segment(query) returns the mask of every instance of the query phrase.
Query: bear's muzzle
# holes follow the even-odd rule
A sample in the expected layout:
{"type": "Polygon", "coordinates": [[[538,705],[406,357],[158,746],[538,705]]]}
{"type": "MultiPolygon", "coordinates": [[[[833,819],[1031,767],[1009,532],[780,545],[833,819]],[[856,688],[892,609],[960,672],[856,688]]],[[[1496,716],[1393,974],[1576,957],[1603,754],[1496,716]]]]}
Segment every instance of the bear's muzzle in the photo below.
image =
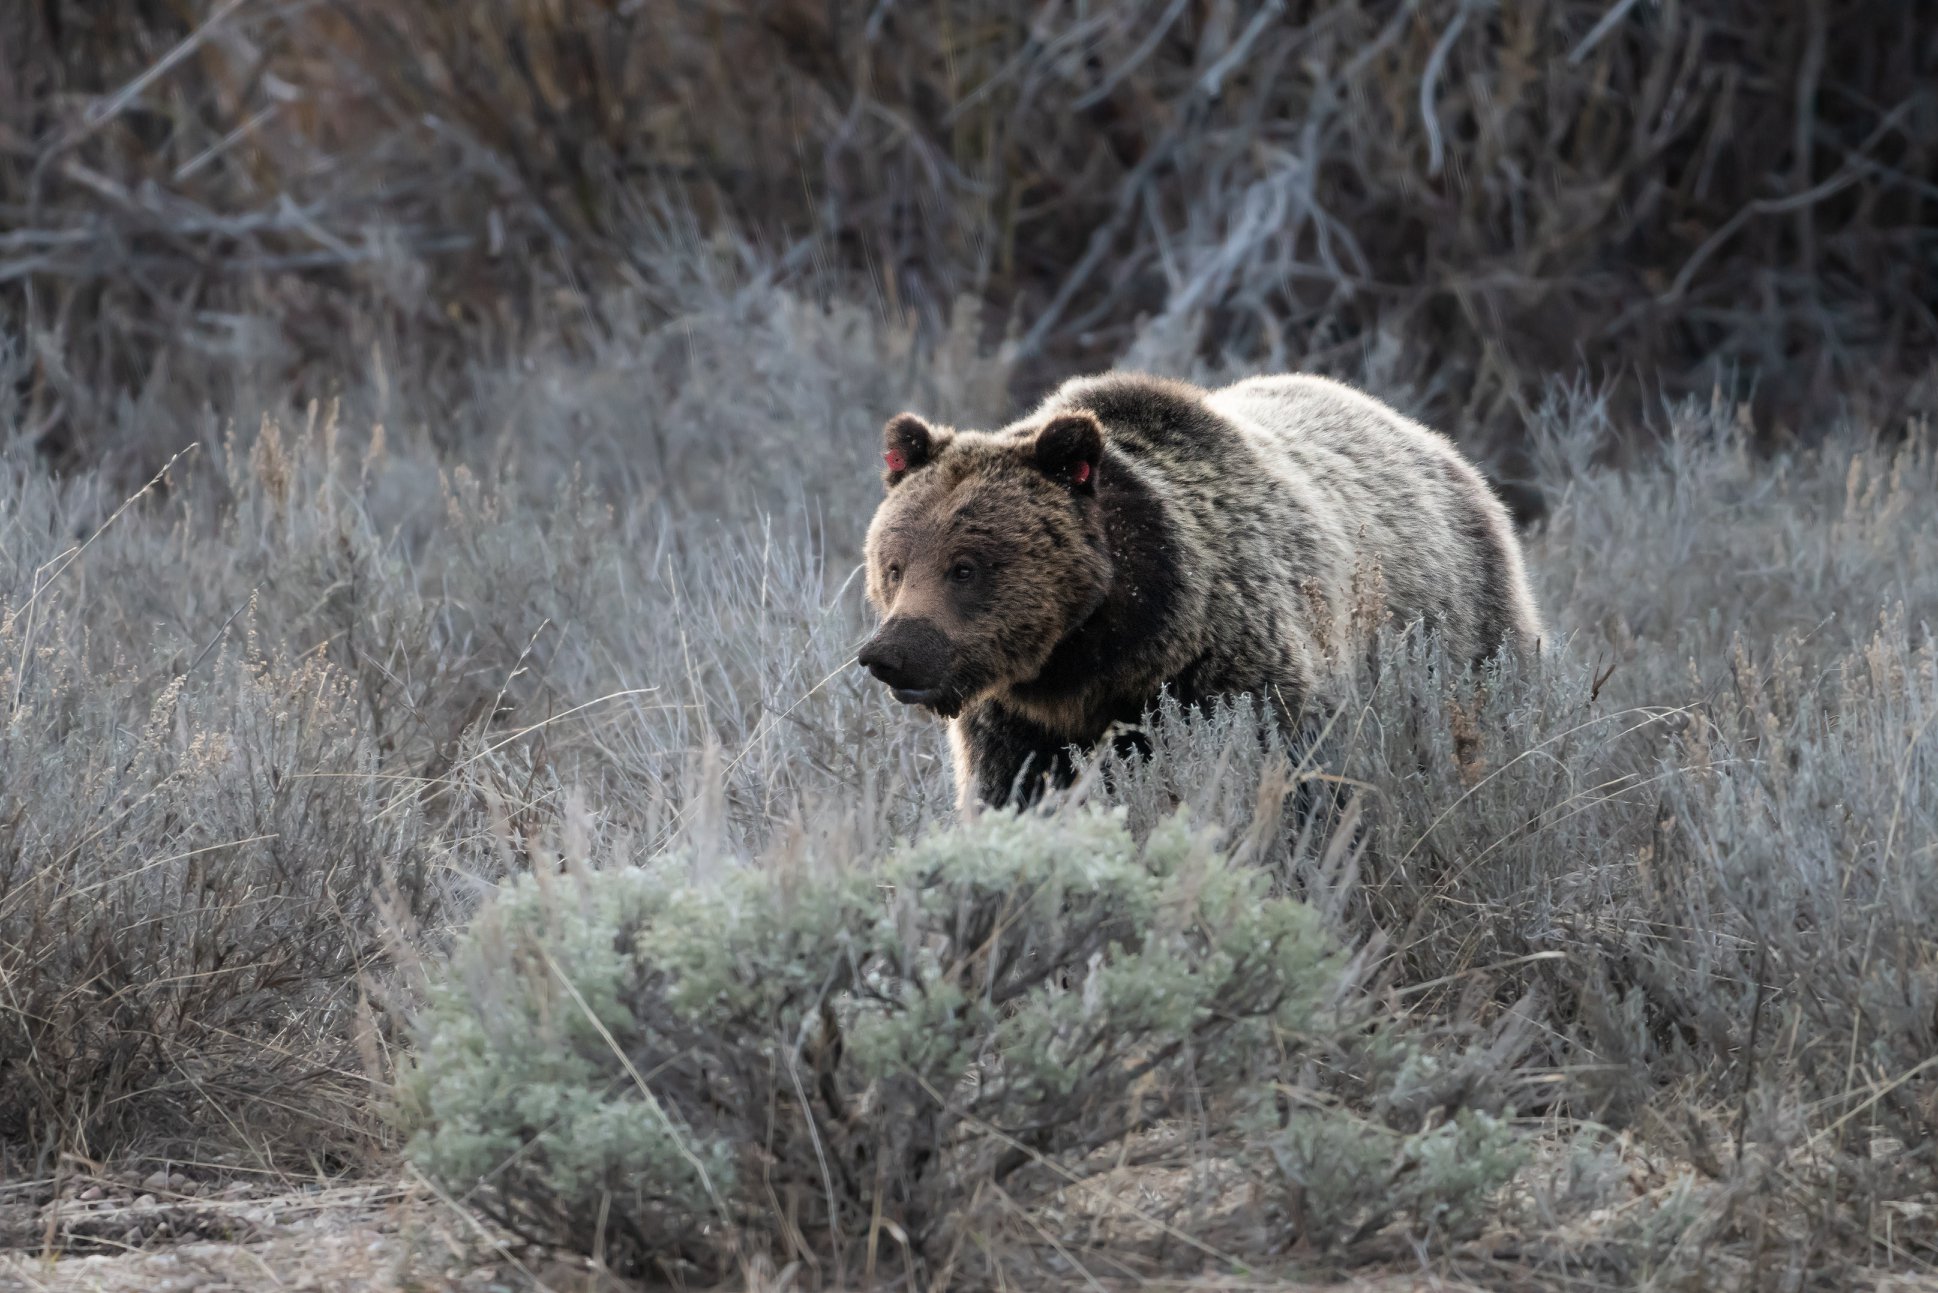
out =
{"type": "Polygon", "coordinates": [[[856,661],[887,686],[902,704],[934,706],[945,698],[952,654],[949,640],[941,630],[928,619],[890,618],[860,650],[856,661]]]}

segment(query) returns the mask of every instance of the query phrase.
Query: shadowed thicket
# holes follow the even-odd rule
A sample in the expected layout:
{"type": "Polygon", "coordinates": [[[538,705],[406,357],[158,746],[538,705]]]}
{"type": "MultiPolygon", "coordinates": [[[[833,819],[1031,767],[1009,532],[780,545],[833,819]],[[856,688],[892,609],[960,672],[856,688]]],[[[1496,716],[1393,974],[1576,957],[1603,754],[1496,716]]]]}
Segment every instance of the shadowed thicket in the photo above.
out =
{"type": "Polygon", "coordinates": [[[205,0],[97,21],[76,0],[33,0],[1,17],[0,314],[34,338],[24,433],[55,455],[128,448],[157,463],[157,432],[292,382],[314,395],[380,348],[395,380],[439,398],[471,354],[507,355],[558,326],[588,343],[678,311],[682,280],[772,260],[784,277],[870,296],[886,312],[940,326],[966,296],[1020,344],[1019,387],[1120,355],[1142,326],[1157,325],[1168,361],[1232,353],[1257,366],[1381,371],[1439,424],[1513,442],[1551,374],[1586,364],[1619,383],[1625,417],[1654,411],[1652,392],[1751,394],[1760,428],[1813,437],[1825,413],[1853,403],[1880,426],[1930,402],[1938,78],[1938,25],[1927,6],[1844,0],[1651,4],[1589,0],[1290,3],[954,0],[935,6],[491,0],[458,6],[205,0]],[[774,249],[753,256],[740,230],[774,249]]]}
{"type": "MultiPolygon", "coordinates": [[[[101,474],[52,479],[15,440],[0,481],[0,1120],[9,1155],[52,1164],[59,1150],[95,1157],[239,1146],[266,1160],[382,1161],[393,1132],[373,1115],[413,1034],[397,1023],[440,981],[483,1036],[568,1029],[562,1068],[527,1074],[588,1118],[638,1086],[533,967],[602,945],[539,923],[453,963],[444,956],[496,894],[498,929],[561,871],[552,901],[645,870],[668,902],[763,912],[820,952],[796,961],[769,938],[606,942],[598,964],[640,987],[596,1014],[623,1050],[660,1026],[655,956],[725,957],[706,972],[775,991],[887,915],[877,897],[821,923],[817,887],[894,874],[953,820],[940,727],[897,707],[849,663],[864,630],[857,541],[878,486],[872,426],[905,401],[1001,411],[1002,366],[756,285],[689,287],[666,327],[462,379],[499,422],[452,445],[412,426],[381,369],[347,384],[342,405],[205,428],[199,446],[124,510],[101,474]]],[[[1653,1273],[1754,1288],[1770,1269],[1926,1260],[1938,888],[1938,463],[1927,431],[1834,430],[1819,448],[1753,453],[1745,418],[1727,404],[1676,405],[1658,444],[1626,466],[1597,465],[1628,430],[1591,389],[1556,390],[1535,419],[1534,459],[1555,511],[1529,541],[1559,655],[1537,667],[1455,677],[1430,644],[1396,630],[1309,762],[1280,762],[1243,709],[1156,716],[1151,761],[1101,768],[1081,792],[1145,839],[1178,805],[1305,912],[1349,965],[1350,1001],[1371,1031],[1290,1050],[1250,1121],[1190,1107],[1120,1141],[1121,1163],[1033,1145],[1090,1184],[1063,1193],[1006,1177],[965,1212],[948,1212],[940,1184],[996,1179],[969,1138],[869,1149],[901,1189],[881,1194],[865,1171],[833,1190],[812,1145],[824,1114],[794,1106],[775,1180],[794,1194],[738,1195],[733,1223],[656,1212],[657,1235],[712,1225],[692,1260],[828,1261],[901,1268],[897,1228],[932,1275],[962,1237],[961,1271],[1114,1260],[1143,1275],[1291,1243],[1337,1267],[1431,1249],[1454,1271],[1632,1284],[1653,1273]],[[1499,1196],[1468,1168],[1522,1162],[1499,1196]]],[[[540,1048],[472,1055],[479,1141],[445,1162],[448,1181],[484,1172],[506,1217],[568,1246],[621,1243],[584,1203],[659,1159],[501,1159],[547,1126],[497,1101],[540,1048]]],[[[682,1024],[722,1048],[710,1075],[775,1082],[772,1022],[793,1007],[686,1000],[682,1024]]],[[[747,1087],[713,1117],[723,1153],[746,1153],[747,1087]]],[[[976,1116],[1018,1138],[1028,1101],[977,1106],[976,1116]]],[[[1047,978],[1017,999],[1029,1013],[1069,1008],[1047,978]]],[[[847,1099],[869,1083],[851,1050],[836,1064],[847,1099]]],[[[1041,864],[1080,868],[1088,847],[1044,848],[1041,864]]]]}

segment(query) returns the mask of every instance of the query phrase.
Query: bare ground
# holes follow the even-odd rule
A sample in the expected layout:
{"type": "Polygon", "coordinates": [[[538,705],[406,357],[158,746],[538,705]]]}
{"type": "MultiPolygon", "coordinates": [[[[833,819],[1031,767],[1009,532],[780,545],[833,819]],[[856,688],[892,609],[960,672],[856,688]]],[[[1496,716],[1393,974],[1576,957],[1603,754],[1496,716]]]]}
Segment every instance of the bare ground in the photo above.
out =
{"type": "MultiPolygon", "coordinates": [[[[221,1293],[228,1290],[288,1290],[292,1293],[525,1293],[613,1293],[636,1288],[582,1264],[552,1260],[518,1246],[416,1177],[348,1183],[219,1182],[164,1168],[140,1178],[96,1175],[0,1186],[0,1293],[221,1293]]],[[[1182,1293],[1463,1293],[1618,1287],[1533,1269],[1521,1259],[1513,1234],[1499,1229],[1424,1267],[1397,1250],[1383,1269],[1324,1279],[1290,1256],[1278,1273],[1219,1256],[1225,1242],[1254,1252],[1271,1245],[1224,1230],[1257,1223],[1254,1208],[1214,1209],[1199,1234],[1169,1233],[1169,1260],[1153,1260],[1151,1241],[1165,1203],[1208,1184],[1219,1195],[1237,1187],[1230,1181],[1185,1180],[1178,1173],[1125,1170],[1072,1191],[1037,1219],[1055,1224],[1061,1235],[991,1234],[986,1238],[1042,1251],[1038,1289],[1171,1290],[1182,1293]]],[[[1938,1293],[1938,1276],[1807,1271],[1799,1287],[1865,1290],[1869,1293],[1938,1293]]],[[[1688,1180],[1686,1170],[1645,1167],[1637,1157],[1628,1202],[1607,1210],[1601,1223],[1688,1180]]],[[[777,1293],[818,1281],[796,1281],[800,1272],[760,1267],[727,1287],[752,1293],[777,1293]]]]}
{"type": "MultiPolygon", "coordinates": [[[[141,1182],[75,1181],[57,1203],[33,1203],[31,1186],[11,1186],[14,1201],[0,1201],[0,1291],[30,1293],[222,1293],[227,1290],[288,1290],[292,1293],[350,1293],[365,1290],[429,1293],[542,1290],[566,1293],[609,1293],[631,1287],[586,1268],[541,1258],[500,1239],[485,1224],[415,1180],[297,1188],[207,1187],[174,1174],[165,1186],[152,1175],[141,1182]]],[[[1481,1286],[1427,1272],[1376,1275],[1319,1283],[1290,1282],[1264,1274],[1176,1277],[1154,1283],[1106,1260],[1078,1273],[1046,1252],[1043,1287],[1109,1289],[1165,1287],[1199,1293],[1305,1293],[1323,1288],[1345,1293],[1466,1293],[1481,1286]]],[[[775,1293],[794,1285],[789,1271],[756,1273],[736,1287],[775,1293]]],[[[1175,1183],[1143,1181],[1124,1187],[1147,1198],[1175,1183]]]]}

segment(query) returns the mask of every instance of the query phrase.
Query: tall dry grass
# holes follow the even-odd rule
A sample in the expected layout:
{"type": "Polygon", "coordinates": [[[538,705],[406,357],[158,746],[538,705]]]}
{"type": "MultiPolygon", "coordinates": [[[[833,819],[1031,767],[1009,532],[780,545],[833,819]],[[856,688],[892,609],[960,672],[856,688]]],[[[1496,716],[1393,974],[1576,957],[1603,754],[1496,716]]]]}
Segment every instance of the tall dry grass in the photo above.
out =
{"type": "MultiPolygon", "coordinates": [[[[865,627],[853,563],[876,490],[872,426],[905,402],[974,422],[1001,416],[1006,372],[964,343],[927,359],[908,329],[752,284],[686,293],[675,318],[591,353],[536,347],[514,365],[473,364],[437,410],[382,367],[347,378],[341,406],[205,428],[199,446],[129,508],[101,473],[55,478],[15,439],[0,486],[0,1132],[26,1181],[49,1183],[64,1154],[119,1161],[146,1154],[387,1165],[396,1131],[379,1117],[422,987],[503,877],[559,862],[604,869],[678,859],[695,890],[830,846],[868,867],[951,818],[942,734],[894,706],[847,663],[865,627]]],[[[1779,1269],[1915,1270],[1931,1259],[1931,882],[1938,838],[1931,550],[1938,476],[1926,430],[1884,437],[1857,425],[1767,458],[1732,404],[1683,403],[1650,453],[1603,464],[1608,444],[1634,434],[1592,387],[1556,390],[1536,419],[1535,457],[1555,510],[1529,543],[1543,599],[1566,641],[1561,659],[1476,694],[1403,640],[1323,750],[1341,819],[1298,827],[1243,715],[1159,716],[1155,759],[1098,783],[1142,832],[1180,802],[1245,846],[1354,956],[1367,1001],[1425,1040],[1438,1065],[1409,1070],[1404,1099],[1321,1069],[1284,1078],[1309,1096],[1393,1119],[1507,1109],[1527,1166],[1472,1231],[1354,1202],[1336,1217],[1309,1210],[1313,1181],[1349,1201],[1407,1163],[1358,1140],[1349,1181],[1296,1142],[1239,1212],[1121,1206],[1043,1196],[1024,1210],[980,1214],[972,1233],[1020,1262],[1121,1260],[1150,1275],[1204,1258],[1177,1233],[1262,1264],[1304,1226],[1336,1226],[1329,1270],[1392,1260],[1424,1242],[1446,1272],[1577,1286],[1685,1279],[1758,1289],[1779,1269]]],[[[1181,1182],[1231,1170],[1227,1142],[1204,1139],[1175,1167],[1181,1182]]],[[[1181,368],[1200,363],[1152,330],[1141,352],[1181,368]]]]}

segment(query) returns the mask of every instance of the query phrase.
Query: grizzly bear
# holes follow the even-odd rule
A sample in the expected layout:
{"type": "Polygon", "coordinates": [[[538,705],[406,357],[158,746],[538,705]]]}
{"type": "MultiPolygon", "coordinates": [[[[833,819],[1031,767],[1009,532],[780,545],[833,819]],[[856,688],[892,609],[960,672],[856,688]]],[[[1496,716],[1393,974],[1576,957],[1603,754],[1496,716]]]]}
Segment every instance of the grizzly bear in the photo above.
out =
{"type": "Polygon", "coordinates": [[[1250,695],[1295,729],[1338,702],[1370,595],[1390,622],[1422,621],[1457,662],[1535,650],[1542,631],[1512,519],[1479,472],[1448,440],[1348,386],[1313,376],[1259,376],[1215,391],[1146,375],[1116,374],[1071,380],[1026,417],[996,432],[953,431],[904,412],[884,427],[885,495],[865,538],[868,596],[883,620],[856,658],[900,700],[950,719],[959,804],[1021,805],[1073,775],[1069,754],[1139,722],[1166,689],[1186,706],[1221,696],[1250,695]]]}

